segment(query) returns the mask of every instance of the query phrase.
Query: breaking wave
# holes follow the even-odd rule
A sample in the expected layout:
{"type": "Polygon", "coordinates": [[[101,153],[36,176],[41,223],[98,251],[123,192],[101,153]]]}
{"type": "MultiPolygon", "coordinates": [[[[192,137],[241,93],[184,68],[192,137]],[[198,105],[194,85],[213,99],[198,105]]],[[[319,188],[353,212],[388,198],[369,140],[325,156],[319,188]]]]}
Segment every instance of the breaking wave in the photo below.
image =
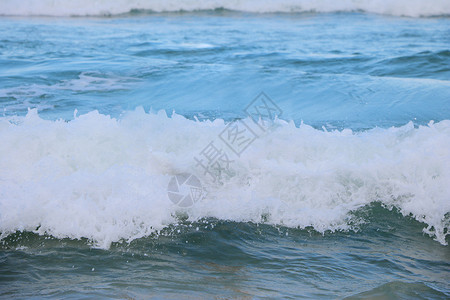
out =
{"type": "Polygon", "coordinates": [[[30,110],[26,117],[0,118],[0,230],[2,238],[17,231],[30,231],[62,238],[89,238],[100,247],[108,248],[111,242],[134,239],[150,235],[176,222],[178,213],[187,214],[189,222],[209,217],[242,222],[264,222],[269,224],[303,228],[311,226],[319,232],[351,229],[357,222],[351,213],[376,201],[389,208],[395,207],[405,216],[410,216],[425,224],[424,231],[444,245],[450,222],[450,120],[416,127],[411,122],[401,127],[379,128],[359,132],[319,130],[304,124],[297,126],[292,122],[278,120],[270,131],[259,136],[239,157],[228,151],[231,162],[227,176],[220,182],[211,180],[198,166],[194,158],[212,141],[219,147],[226,149],[218,137],[227,124],[222,120],[206,121],[189,120],[175,113],[169,118],[164,111],[149,114],[138,108],[117,119],[93,111],[69,121],[51,121],[40,118],[36,110],[30,110]],[[167,186],[172,176],[181,173],[194,173],[201,179],[208,193],[204,198],[188,208],[179,208],[168,199],[167,186]]]}
{"type": "Polygon", "coordinates": [[[223,9],[257,13],[271,13],[330,12],[341,12],[362,11],[371,13],[392,15],[399,16],[420,17],[450,15],[450,2],[446,0],[430,0],[426,1],[418,0],[344,0],[337,1],[333,0],[286,0],[278,1],[238,0],[227,1],[223,0],[138,0],[119,0],[115,1],[103,0],[92,1],[86,0],[65,1],[61,0],[24,0],[19,3],[14,0],[3,0],[0,9],[0,15],[8,15],[27,16],[32,15],[55,16],[95,16],[125,14],[135,11],[164,12],[208,10],[223,9]]]}

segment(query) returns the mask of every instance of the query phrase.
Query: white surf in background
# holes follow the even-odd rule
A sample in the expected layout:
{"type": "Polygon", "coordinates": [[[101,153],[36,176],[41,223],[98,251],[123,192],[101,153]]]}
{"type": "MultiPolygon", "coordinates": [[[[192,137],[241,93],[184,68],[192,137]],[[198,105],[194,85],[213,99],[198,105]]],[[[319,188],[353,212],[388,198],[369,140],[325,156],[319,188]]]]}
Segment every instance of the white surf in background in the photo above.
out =
{"type": "Polygon", "coordinates": [[[44,16],[93,16],[112,15],[128,13],[133,10],[144,10],[158,12],[167,12],[224,9],[257,13],[269,13],[328,12],[341,12],[362,11],[371,13],[413,17],[442,16],[450,14],[450,1],[446,0],[341,0],[293,0],[269,1],[247,0],[158,0],[119,0],[115,1],[105,0],[76,0],[72,1],[58,0],[25,0],[21,1],[11,0],[0,0],[0,15],[23,16],[39,15],[44,16]]]}

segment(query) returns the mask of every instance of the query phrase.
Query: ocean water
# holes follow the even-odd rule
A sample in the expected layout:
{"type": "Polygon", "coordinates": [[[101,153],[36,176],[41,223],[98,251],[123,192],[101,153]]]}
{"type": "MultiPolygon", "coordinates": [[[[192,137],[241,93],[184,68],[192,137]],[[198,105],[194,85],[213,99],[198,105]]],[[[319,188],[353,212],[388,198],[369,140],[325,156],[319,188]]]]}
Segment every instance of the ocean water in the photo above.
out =
{"type": "Polygon", "coordinates": [[[0,298],[58,298],[197,299],[201,298],[422,299],[450,299],[450,252],[448,248],[450,217],[450,1],[291,1],[70,1],[25,0],[21,2],[0,0],[0,298]]]}

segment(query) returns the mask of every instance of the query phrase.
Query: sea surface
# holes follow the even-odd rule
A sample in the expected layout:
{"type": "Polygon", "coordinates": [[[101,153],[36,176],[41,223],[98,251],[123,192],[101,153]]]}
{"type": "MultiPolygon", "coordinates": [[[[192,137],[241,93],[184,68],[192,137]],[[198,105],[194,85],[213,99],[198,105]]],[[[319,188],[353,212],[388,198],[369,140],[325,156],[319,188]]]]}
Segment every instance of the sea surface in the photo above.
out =
{"type": "Polygon", "coordinates": [[[450,299],[450,52],[450,4],[446,1],[256,1],[70,1],[27,0],[20,2],[0,0],[0,298],[241,299],[279,298],[342,299],[450,299]]]}

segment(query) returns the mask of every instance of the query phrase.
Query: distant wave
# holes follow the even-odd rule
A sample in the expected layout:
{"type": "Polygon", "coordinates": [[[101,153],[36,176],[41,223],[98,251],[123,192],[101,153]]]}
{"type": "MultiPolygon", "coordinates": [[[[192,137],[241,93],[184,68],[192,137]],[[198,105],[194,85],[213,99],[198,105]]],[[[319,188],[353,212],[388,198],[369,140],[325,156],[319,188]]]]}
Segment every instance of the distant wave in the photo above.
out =
{"type": "Polygon", "coordinates": [[[259,13],[271,13],[280,12],[287,13],[310,12],[337,12],[362,11],[371,13],[392,15],[399,16],[420,17],[450,15],[450,1],[446,0],[341,0],[286,0],[274,1],[268,0],[264,1],[256,0],[140,0],[99,0],[95,1],[87,0],[76,0],[72,1],[58,0],[25,0],[21,1],[11,0],[0,0],[0,15],[29,16],[33,15],[54,16],[95,16],[125,14],[135,10],[159,12],[188,11],[223,9],[259,13]]]}
{"type": "Polygon", "coordinates": [[[181,173],[196,173],[209,191],[205,198],[186,210],[191,222],[209,217],[240,222],[260,222],[263,215],[267,224],[304,228],[310,226],[320,232],[350,229],[361,220],[354,220],[351,213],[376,201],[389,208],[396,207],[403,215],[412,217],[425,224],[424,231],[441,243],[446,244],[450,221],[450,120],[417,127],[410,123],[401,127],[385,129],[377,128],[363,132],[318,130],[303,124],[297,128],[293,122],[278,121],[272,133],[259,137],[240,157],[234,156],[230,174],[221,184],[210,182],[193,159],[227,126],[223,120],[199,122],[175,114],[168,118],[164,112],[156,114],[137,109],[118,120],[94,111],[67,122],[62,120],[52,121],[41,119],[35,110],[31,110],[26,117],[0,117],[0,238],[21,230],[53,235],[59,238],[89,238],[102,247],[108,247],[112,241],[140,239],[177,221],[175,215],[181,210],[168,199],[167,186],[172,176],[181,173]]]}

